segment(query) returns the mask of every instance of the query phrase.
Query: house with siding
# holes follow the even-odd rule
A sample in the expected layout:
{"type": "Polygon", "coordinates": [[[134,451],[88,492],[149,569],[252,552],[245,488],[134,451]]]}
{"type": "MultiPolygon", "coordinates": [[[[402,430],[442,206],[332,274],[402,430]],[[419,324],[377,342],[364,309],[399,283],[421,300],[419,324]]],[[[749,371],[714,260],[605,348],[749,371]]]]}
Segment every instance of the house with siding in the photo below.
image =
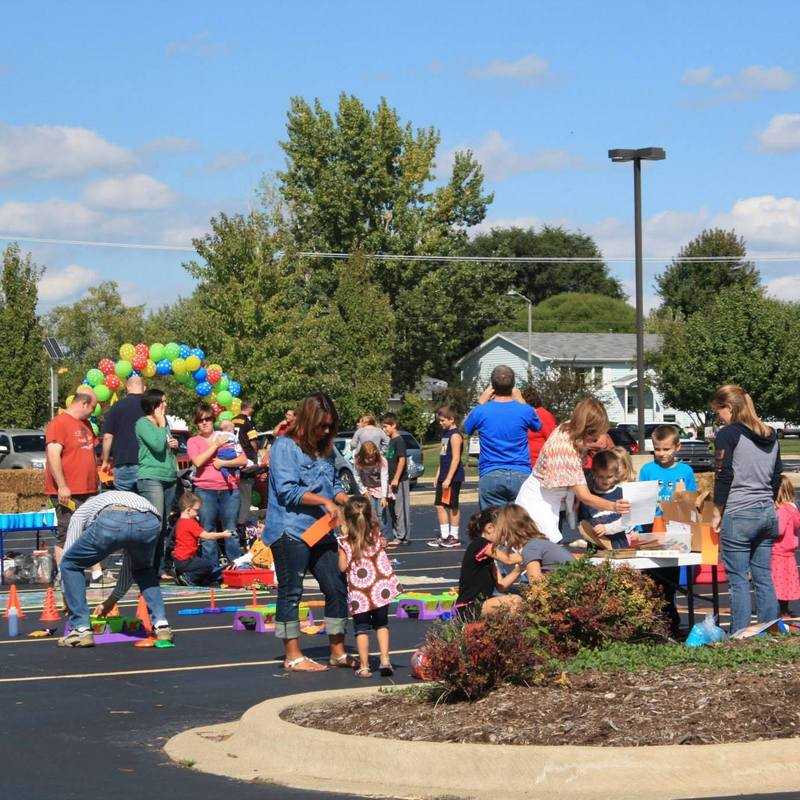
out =
{"type": "MultiPolygon", "coordinates": [[[[614,423],[637,423],[636,334],[532,332],[530,361],[532,371],[545,370],[550,366],[569,367],[586,372],[599,386],[598,396],[607,406],[610,421],[614,423]]],[[[514,370],[519,382],[526,378],[528,366],[528,332],[499,332],[457,361],[456,367],[463,382],[474,383],[481,388],[489,384],[490,374],[496,365],[505,364],[514,370]]],[[[647,387],[645,393],[645,423],[675,423],[682,426],[692,425],[692,419],[688,414],[665,406],[662,398],[655,387],[647,387]]],[[[645,351],[659,351],[663,337],[654,334],[645,334],[645,351]]]]}

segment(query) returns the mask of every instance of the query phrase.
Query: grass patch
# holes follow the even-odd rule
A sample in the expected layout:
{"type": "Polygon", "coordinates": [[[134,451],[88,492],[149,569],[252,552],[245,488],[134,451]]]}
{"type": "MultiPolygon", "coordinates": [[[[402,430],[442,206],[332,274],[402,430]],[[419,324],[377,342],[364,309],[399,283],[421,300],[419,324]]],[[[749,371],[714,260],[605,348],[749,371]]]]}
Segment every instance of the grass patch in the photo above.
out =
{"type": "MultiPolygon", "coordinates": [[[[423,463],[425,467],[424,477],[432,481],[438,467],[441,448],[440,442],[435,443],[423,445],[422,449],[423,455],[423,463]]],[[[466,479],[477,478],[477,459],[473,458],[467,459],[466,453],[461,460],[464,464],[466,479]]],[[[467,437],[465,437],[464,447],[466,451],[467,443],[467,437]]]]}
{"type": "Polygon", "coordinates": [[[177,763],[182,766],[187,768],[191,768],[195,766],[196,761],[192,759],[180,759],[177,763]]]}
{"type": "Polygon", "coordinates": [[[562,664],[563,671],[570,673],[578,673],[590,670],[605,672],[635,672],[643,670],[663,670],[671,667],[690,666],[718,669],[730,669],[795,661],[800,659],[800,637],[788,637],[782,638],[763,637],[748,641],[723,643],[718,645],[693,648],[671,644],[640,644],[616,643],[599,650],[584,649],[573,658],[562,664]]]}

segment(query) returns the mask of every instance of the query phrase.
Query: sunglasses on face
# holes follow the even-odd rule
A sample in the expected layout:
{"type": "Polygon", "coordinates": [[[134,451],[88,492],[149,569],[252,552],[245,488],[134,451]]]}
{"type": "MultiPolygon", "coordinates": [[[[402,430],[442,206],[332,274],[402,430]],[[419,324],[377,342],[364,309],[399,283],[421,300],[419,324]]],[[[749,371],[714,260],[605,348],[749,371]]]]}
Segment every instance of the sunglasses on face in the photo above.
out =
{"type": "Polygon", "coordinates": [[[198,423],[211,422],[213,422],[213,418],[211,417],[203,417],[198,420],[198,423]]]}

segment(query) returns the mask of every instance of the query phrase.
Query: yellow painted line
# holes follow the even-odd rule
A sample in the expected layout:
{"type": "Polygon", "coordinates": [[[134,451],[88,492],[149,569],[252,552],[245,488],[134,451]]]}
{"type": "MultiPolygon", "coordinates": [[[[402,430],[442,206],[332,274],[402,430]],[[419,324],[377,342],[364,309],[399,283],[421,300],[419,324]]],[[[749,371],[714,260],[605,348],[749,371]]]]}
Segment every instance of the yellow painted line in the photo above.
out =
{"type": "MultiPolygon", "coordinates": [[[[157,668],[147,669],[59,675],[32,676],[5,678],[0,678],[0,684],[5,683],[38,682],[45,681],[83,679],[110,677],[126,677],[138,675],[184,672],[271,665],[272,664],[282,664],[283,658],[255,661],[229,662],[215,664],[157,668]]],[[[406,654],[415,652],[416,647],[412,649],[397,650],[389,651],[393,655],[406,654]]]]}

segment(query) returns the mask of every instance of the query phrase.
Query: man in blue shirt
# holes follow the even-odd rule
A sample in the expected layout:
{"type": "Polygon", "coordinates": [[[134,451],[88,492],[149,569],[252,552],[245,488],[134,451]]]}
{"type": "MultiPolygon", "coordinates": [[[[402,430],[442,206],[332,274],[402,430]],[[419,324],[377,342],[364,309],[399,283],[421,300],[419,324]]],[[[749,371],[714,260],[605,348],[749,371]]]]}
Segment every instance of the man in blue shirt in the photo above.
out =
{"type": "Polygon", "coordinates": [[[515,386],[515,373],[509,366],[499,365],[492,371],[489,385],[479,398],[479,405],[471,411],[464,423],[464,430],[469,435],[477,431],[480,444],[479,469],[479,501],[481,509],[493,506],[501,506],[514,502],[521,486],[530,474],[531,466],[528,448],[528,430],[539,431],[541,423],[534,409],[524,401],[520,392],[515,386]]]}

